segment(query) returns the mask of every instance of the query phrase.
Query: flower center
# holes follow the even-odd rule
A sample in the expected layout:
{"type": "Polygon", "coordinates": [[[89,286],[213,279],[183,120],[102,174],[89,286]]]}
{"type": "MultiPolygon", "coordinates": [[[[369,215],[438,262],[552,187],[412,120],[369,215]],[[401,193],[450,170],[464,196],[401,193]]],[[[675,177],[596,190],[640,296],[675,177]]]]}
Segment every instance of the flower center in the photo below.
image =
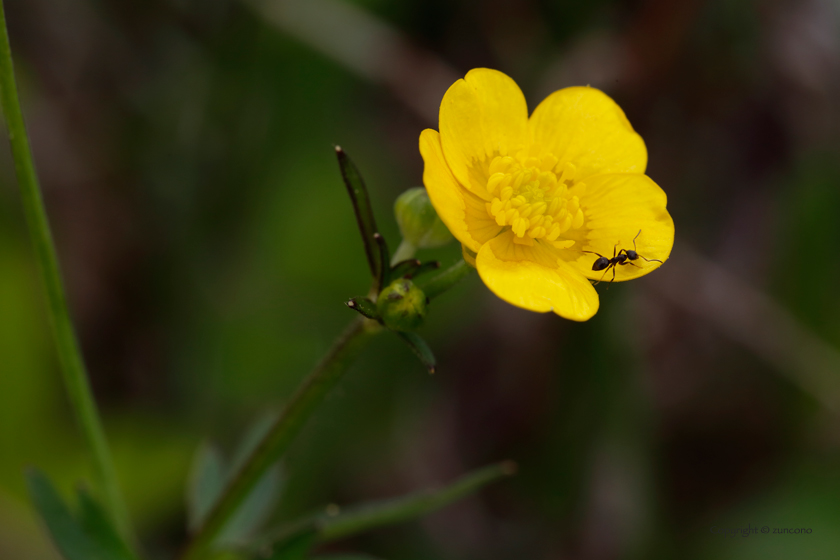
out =
{"type": "Polygon", "coordinates": [[[539,158],[530,157],[521,162],[512,156],[497,156],[491,161],[488,171],[487,191],[494,198],[485,205],[488,212],[500,226],[510,226],[514,234],[514,242],[526,245],[533,245],[535,239],[540,239],[558,248],[567,248],[574,244],[573,240],[558,240],[560,235],[572,229],[577,229],[584,225],[584,214],[580,206],[579,197],[569,194],[569,187],[574,184],[575,166],[568,162],[558,167],[555,156],[545,155],[539,158]]]}

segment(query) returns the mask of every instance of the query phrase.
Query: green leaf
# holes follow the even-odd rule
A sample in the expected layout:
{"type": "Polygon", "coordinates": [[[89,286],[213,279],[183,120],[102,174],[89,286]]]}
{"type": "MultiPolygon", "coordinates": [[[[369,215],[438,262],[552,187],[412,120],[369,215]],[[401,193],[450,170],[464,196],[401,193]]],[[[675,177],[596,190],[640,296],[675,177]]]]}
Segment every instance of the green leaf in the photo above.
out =
{"type": "Polygon", "coordinates": [[[379,321],[380,319],[379,313],[376,304],[367,298],[360,297],[356,297],[345,303],[350,308],[358,312],[367,318],[379,321]]]}
{"type": "Polygon", "coordinates": [[[123,556],[114,556],[100,546],[83,528],[72,515],[48,479],[39,471],[31,468],[26,474],[27,483],[30,495],[39,514],[46,525],[56,547],[66,560],[124,560],[123,556]]]}
{"type": "MultiPolygon", "coordinates": [[[[216,446],[209,444],[203,444],[196,453],[188,484],[187,503],[188,526],[192,532],[200,529],[221,496],[226,485],[236,474],[270,429],[276,418],[276,413],[262,415],[247,431],[240,442],[229,467],[216,446]]],[[[278,462],[266,471],[226,524],[214,542],[220,546],[234,546],[243,544],[261,526],[273,509],[279,499],[282,483],[282,472],[278,462]]]]}
{"type": "MultiPolygon", "coordinates": [[[[209,552],[207,556],[205,556],[203,560],[251,560],[251,557],[237,550],[215,550],[209,552]]],[[[265,555],[260,556],[260,560],[265,560],[265,555]]]]}
{"type": "MultiPolygon", "coordinates": [[[[504,461],[472,472],[446,486],[391,499],[368,503],[342,509],[337,513],[328,511],[303,518],[271,531],[266,537],[264,543],[273,542],[281,551],[300,538],[313,539],[310,544],[340,539],[376,528],[396,524],[420,517],[426,514],[444,507],[473,493],[488,484],[515,474],[517,467],[513,461],[504,461]]],[[[273,560],[297,560],[301,557],[271,556],[273,560]]]]}
{"type": "Polygon", "coordinates": [[[200,446],[195,455],[187,486],[187,497],[186,504],[188,527],[193,532],[201,526],[222,492],[226,476],[223,461],[220,453],[214,445],[207,443],[200,446]]]}
{"type": "Polygon", "coordinates": [[[304,560],[307,556],[312,547],[316,544],[318,537],[317,531],[312,528],[301,534],[297,534],[281,542],[274,545],[268,560],[304,560]]]}
{"type": "Polygon", "coordinates": [[[320,518],[318,523],[322,542],[342,538],[377,527],[391,525],[413,519],[442,508],[471,494],[487,484],[515,474],[517,467],[513,461],[507,461],[485,467],[469,474],[442,488],[418,492],[414,494],[343,509],[339,515],[320,518]]]}
{"type": "Polygon", "coordinates": [[[374,557],[368,555],[354,554],[341,554],[337,555],[318,556],[313,558],[312,560],[381,560],[374,557]]]}
{"type": "Polygon", "coordinates": [[[271,429],[278,416],[277,411],[270,411],[262,414],[248,426],[243,437],[234,453],[230,469],[230,472],[237,472],[245,463],[271,429]]]}
{"type": "Polygon", "coordinates": [[[223,546],[228,545],[236,545],[245,543],[249,538],[266,520],[279,500],[280,490],[282,486],[282,477],[279,465],[275,465],[265,473],[227,524],[215,543],[223,546]]]}
{"type": "Polygon", "coordinates": [[[339,145],[335,148],[343,179],[351,199],[356,216],[359,229],[363,240],[365,251],[371,272],[375,280],[381,282],[384,268],[388,265],[388,260],[383,260],[379,249],[373,235],[378,231],[375,221],[368,193],[364,182],[357,168],[339,145]]]}
{"type": "Polygon", "coordinates": [[[99,503],[95,501],[85,489],[79,489],[78,493],[80,509],[79,516],[80,523],[85,533],[99,545],[109,558],[116,560],[136,560],[135,555],[122,539],[109,518],[107,513],[99,503]]]}
{"type": "MultiPolygon", "coordinates": [[[[266,520],[279,500],[283,481],[282,473],[279,462],[266,471],[227,523],[215,542],[220,545],[236,545],[243,544],[266,520]]],[[[270,429],[276,418],[276,413],[270,413],[262,416],[248,429],[234,456],[231,467],[225,477],[226,480],[235,475],[270,429]]]]}
{"type": "Polygon", "coordinates": [[[426,342],[417,334],[410,332],[402,332],[394,331],[410,348],[419,359],[426,369],[432,374],[435,372],[436,362],[432,351],[426,342]]]}

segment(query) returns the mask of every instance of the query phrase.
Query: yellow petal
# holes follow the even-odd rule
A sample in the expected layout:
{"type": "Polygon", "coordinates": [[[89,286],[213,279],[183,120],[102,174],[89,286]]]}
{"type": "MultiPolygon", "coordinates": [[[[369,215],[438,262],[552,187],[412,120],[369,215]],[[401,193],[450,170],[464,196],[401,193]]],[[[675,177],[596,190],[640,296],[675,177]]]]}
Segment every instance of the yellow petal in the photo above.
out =
{"type": "Polygon", "coordinates": [[[528,136],[528,113],[525,98],[516,83],[506,75],[498,71],[484,68],[470,70],[465,78],[457,81],[447,90],[440,107],[439,122],[443,152],[455,176],[462,185],[480,197],[489,200],[486,190],[487,176],[486,170],[493,156],[511,154],[525,147],[528,136]]]}
{"type": "MultiPolygon", "coordinates": [[[[635,239],[635,250],[644,258],[666,261],[670,254],[674,240],[674,223],[666,208],[667,198],[663,190],[647,176],[640,174],[606,174],[590,177],[587,181],[587,191],[581,198],[581,205],[585,209],[587,234],[572,248],[597,252],[611,258],[614,250],[633,249],[635,239]]],[[[630,264],[616,267],[615,281],[624,281],[642,276],[656,269],[661,263],[648,262],[641,258],[630,264]]],[[[596,280],[604,276],[604,271],[591,271],[596,255],[577,253],[570,249],[561,253],[575,260],[571,264],[587,277],[596,280]]],[[[612,279],[612,271],[608,271],[603,280],[612,279]]]]}
{"type": "Polygon", "coordinates": [[[647,159],[647,152],[642,138],[634,131],[621,108],[609,97],[599,90],[588,87],[570,87],[554,92],[536,108],[529,122],[534,144],[557,157],[562,162],[570,162],[577,167],[577,179],[585,179],[589,176],[600,173],[645,173],[647,159]]]}
{"type": "Polygon", "coordinates": [[[482,280],[494,294],[511,304],[530,310],[540,312],[552,311],[565,318],[577,321],[586,321],[598,311],[599,301],[597,293],[589,281],[567,263],[557,258],[556,253],[537,243],[532,247],[514,243],[512,234],[509,230],[483,245],[476,258],[477,269],[482,280]]]}
{"type": "Polygon", "coordinates": [[[463,188],[453,175],[443,155],[439,132],[427,128],[420,135],[420,149],[424,162],[424,171],[423,180],[433,206],[441,219],[455,237],[464,245],[477,252],[482,244],[499,233],[502,229],[486,211],[485,202],[463,188]]]}

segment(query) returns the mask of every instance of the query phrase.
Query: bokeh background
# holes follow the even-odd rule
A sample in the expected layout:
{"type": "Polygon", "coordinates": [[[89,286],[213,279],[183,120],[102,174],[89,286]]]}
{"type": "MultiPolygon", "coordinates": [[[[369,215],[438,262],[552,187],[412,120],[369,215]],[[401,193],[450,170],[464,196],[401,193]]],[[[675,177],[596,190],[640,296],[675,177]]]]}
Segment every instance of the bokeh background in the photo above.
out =
{"type": "MultiPolygon", "coordinates": [[[[286,463],[287,482],[274,522],[319,508],[402,494],[505,458],[519,462],[519,475],[424,519],[333,544],[324,550],[368,553],[387,560],[738,559],[837,558],[840,553],[840,296],[840,4],[834,0],[519,0],[358,0],[7,0],[6,7],[24,108],[82,344],[132,513],[153,556],[169,558],[184,535],[184,485],[192,456],[202,441],[215,441],[229,453],[250,424],[282,402],[352,316],[342,302],[368,290],[367,268],[332,146],[343,145],[366,177],[382,230],[394,248],[399,240],[390,205],[401,191],[422,181],[418,134],[435,123],[444,89],[474,66],[499,68],[520,83],[532,108],[555,88],[588,83],[614,96],[649,146],[649,175],[667,191],[678,234],[672,258],[661,270],[631,284],[601,285],[602,311],[586,325],[522,311],[493,298],[475,275],[434,302],[423,332],[438,356],[438,373],[430,377],[395,336],[380,336],[298,439],[286,463]],[[812,528],[812,534],[725,537],[711,530],[751,526],[812,528]]],[[[38,464],[68,492],[91,472],[61,382],[6,143],[0,154],[0,559],[56,559],[26,499],[23,471],[38,464]]],[[[461,254],[454,244],[420,255],[452,264],[461,254]]]]}

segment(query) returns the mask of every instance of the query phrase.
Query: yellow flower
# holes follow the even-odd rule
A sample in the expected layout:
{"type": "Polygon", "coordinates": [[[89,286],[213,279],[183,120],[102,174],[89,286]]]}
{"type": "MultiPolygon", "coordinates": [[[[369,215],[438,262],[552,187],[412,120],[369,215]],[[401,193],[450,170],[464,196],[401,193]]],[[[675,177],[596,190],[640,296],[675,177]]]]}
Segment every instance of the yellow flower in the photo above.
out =
{"type": "Polygon", "coordinates": [[[438,215],[463,246],[465,258],[476,267],[483,282],[498,296],[513,305],[539,312],[553,312],[570,320],[585,321],[598,312],[599,298],[590,280],[611,279],[622,281],[638,278],[660,265],[639,259],[602,271],[592,270],[598,253],[612,259],[615,250],[634,249],[644,258],[666,261],[673,245],[674,224],[666,208],[666,194],[646,174],[647,152],[642,138],[634,131],[620,107],[604,93],[591,87],[571,87],[554,92],[537,107],[529,119],[524,95],[513,80],[499,71],[482,68],[473,70],[450,87],[442,100],[439,117],[440,132],[428,128],[420,135],[420,150],[425,163],[424,182],[438,215]]]}

